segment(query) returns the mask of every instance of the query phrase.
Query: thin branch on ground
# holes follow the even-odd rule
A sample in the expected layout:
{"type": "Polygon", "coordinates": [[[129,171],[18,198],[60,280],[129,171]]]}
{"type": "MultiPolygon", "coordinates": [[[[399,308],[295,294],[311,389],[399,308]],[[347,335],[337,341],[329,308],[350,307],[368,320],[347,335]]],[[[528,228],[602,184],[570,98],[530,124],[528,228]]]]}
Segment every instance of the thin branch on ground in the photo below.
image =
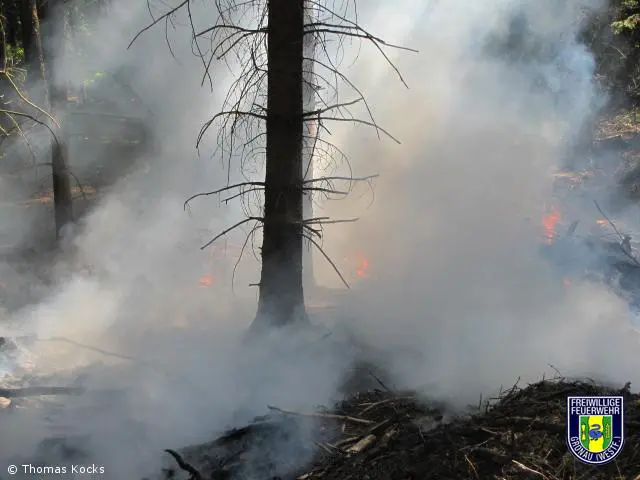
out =
{"type": "MultiPolygon", "coordinates": [[[[620,232],[615,225],[606,214],[605,214],[596,200],[593,201],[598,210],[605,219],[614,230],[620,239],[620,240],[624,240],[624,236],[620,232]]],[[[621,252],[633,262],[635,266],[640,267],[640,263],[631,252],[627,252],[625,248],[624,249],[621,242],[619,245],[621,252]]]]}
{"type": "Polygon", "coordinates": [[[170,449],[165,449],[164,451],[173,457],[173,458],[181,469],[186,472],[190,474],[190,480],[204,480],[202,474],[194,467],[183,459],[182,456],[175,451],[170,449]]]}

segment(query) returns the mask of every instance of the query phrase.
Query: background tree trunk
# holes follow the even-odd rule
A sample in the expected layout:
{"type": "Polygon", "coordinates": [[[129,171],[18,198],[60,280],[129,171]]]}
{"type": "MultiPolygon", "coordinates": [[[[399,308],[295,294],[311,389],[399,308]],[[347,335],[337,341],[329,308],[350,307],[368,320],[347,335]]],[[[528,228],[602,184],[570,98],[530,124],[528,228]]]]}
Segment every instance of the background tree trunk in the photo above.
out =
{"type": "Polygon", "coordinates": [[[302,189],[303,79],[304,0],[268,0],[268,43],[267,52],[268,70],[265,195],[262,255],[262,266],[258,310],[252,329],[261,331],[264,327],[281,326],[308,321],[305,309],[302,278],[303,193],[302,189]]]}
{"type": "Polygon", "coordinates": [[[3,0],[3,11],[5,22],[5,31],[6,43],[15,48],[18,44],[18,38],[17,31],[18,33],[17,10],[15,0],[3,0]]]}
{"type": "Polygon", "coordinates": [[[67,103],[67,93],[56,74],[54,53],[62,53],[64,44],[64,16],[61,9],[56,9],[50,0],[32,11],[35,30],[39,41],[36,42],[40,51],[41,67],[41,75],[47,89],[48,105],[50,110],[60,125],[56,132],[57,140],[52,142],[51,154],[52,176],[52,182],[56,236],[59,240],[65,226],[73,222],[72,198],[70,178],[67,162],[68,152],[64,123],[67,103]],[[40,20],[42,20],[42,32],[40,32],[40,20]]]}
{"type": "Polygon", "coordinates": [[[0,31],[0,61],[2,70],[5,70],[6,66],[7,54],[7,40],[8,18],[7,5],[6,0],[0,2],[0,20],[2,24],[2,27],[0,31]]]}
{"type": "MultiPolygon", "coordinates": [[[[315,58],[316,40],[314,35],[305,35],[303,52],[305,60],[303,60],[303,100],[305,112],[315,111],[316,106],[316,88],[314,84],[314,63],[311,59],[315,58]]],[[[311,179],[314,175],[314,152],[316,141],[317,130],[315,122],[305,122],[303,129],[304,134],[303,145],[303,158],[302,162],[303,180],[311,179]]],[[[303,285],[305,289],[314,289],[316,285],[313,264],[313,245],[307,240],[303,240],[303,285]]],[[[313,196],[311,191],[304,192],[303,203],[303,218],[308,219],[313,217],[313,196]]],[[[305,0],[305,24],[311,24],[315,19],[315,10],[311,1],[305,0]]]]}
{"type": "Polygon", "coordinates": [[[21,29],[20,29],[22,45],[24,51],[25,63],[27,71],[27,78],[32,77],[29,73],[31,69],[28,67],[35,66],[39,55],[35,48],[36,36],[34,31],[33,14],[33,10],[36,6],[35,0],[21,0],[18,5],[18,13],[20,20],[21,29]]]}

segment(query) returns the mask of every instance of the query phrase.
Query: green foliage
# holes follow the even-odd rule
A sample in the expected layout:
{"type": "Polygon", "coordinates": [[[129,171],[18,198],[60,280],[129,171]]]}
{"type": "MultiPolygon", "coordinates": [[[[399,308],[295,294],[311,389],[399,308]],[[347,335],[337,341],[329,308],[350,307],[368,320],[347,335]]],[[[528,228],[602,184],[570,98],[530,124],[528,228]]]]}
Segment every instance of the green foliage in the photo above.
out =
{"type": "Polygon", "coordinates": [[[609,7],[606,11],[594,12],[584,26],[581,38],[593,53],[596,63],[596,79],[599,85],[606,89],[610,94],[614,104],[622,106],[631,98],[635,104],[640,97],[640,0],[610,0],[609,7]]]}
{"type": "Polygon", "coordinates": [[[627,30],[627,31],[636,29],[640,24],[640,14],[636,13],[628,16],[625,18],[612,22],[611,26],[615,34],[619,34],[627,30]]]}
{"type": "Polygon", "coordinates": [[[24,50],[21,46],[6,45],[6,51],[7,63],[10,65],[16,65],[23,64],[25,59],[24,50]]]}
{"type": "Polygon", "coordinates": [[[624,0],[617,6],[614,5],[615,10],[614,15],[615,20],[611,23],[611,27],[616,34],[620,34],[626,32],[631,33],[640,26],[640,0],[624,0]]]}

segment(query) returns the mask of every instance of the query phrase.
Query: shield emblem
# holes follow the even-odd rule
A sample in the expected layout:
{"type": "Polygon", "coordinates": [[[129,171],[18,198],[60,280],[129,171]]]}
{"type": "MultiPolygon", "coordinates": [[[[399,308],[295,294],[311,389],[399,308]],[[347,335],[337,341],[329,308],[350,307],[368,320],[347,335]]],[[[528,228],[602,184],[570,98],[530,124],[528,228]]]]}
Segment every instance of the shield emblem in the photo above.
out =
{"type": "Polygon", "coordinates": [[[602,465],[611,461],[621,452],[624,439],[623,421],[624,415],[623,396],[580,396],[580,397],[567,397],[567,444],[571,453],[584,463],[594,465],[602,465]]]}

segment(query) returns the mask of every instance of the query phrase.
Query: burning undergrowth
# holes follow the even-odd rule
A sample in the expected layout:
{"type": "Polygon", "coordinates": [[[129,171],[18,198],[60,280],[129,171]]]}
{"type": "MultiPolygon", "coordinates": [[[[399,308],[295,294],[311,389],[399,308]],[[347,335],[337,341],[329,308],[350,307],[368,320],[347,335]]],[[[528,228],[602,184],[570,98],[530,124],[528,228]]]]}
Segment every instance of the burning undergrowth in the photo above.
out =
{"type": "Polygon", "coordinates": [[[165,469],[165,478],[181,478],[182,470],[195,479],[254,478],[290,480],[409,479],[481,479],[490,478],[513,479],[535,478],[546,479],[635,479],[640,472],[640,445],[636,440],[640,431],[640,395],[630,393],[630,384],[621,389],[602,387],[592,382],[556,379],[543,381],[521,388],[517,385],[466,413],[454,413],[443,403],[430,403],[410,392],[396,392],[388,389],[356,394],[332,409],[321,409],[311,412],[296,412],[270,407],[271,413],[240,429],[231,430],[212,442],[187,448],[180,452],[168,451],[179,466],[165,469]],[[625,402],[625,443],[623,451],[612,463],[597,467],[583,465],[568,452],[566,442],[566,397],[579,395],[623,395],[625,402]],[[281,458],[283,448],[274,448],[278,443],[292,454],[286,459],[281,458]]]}

